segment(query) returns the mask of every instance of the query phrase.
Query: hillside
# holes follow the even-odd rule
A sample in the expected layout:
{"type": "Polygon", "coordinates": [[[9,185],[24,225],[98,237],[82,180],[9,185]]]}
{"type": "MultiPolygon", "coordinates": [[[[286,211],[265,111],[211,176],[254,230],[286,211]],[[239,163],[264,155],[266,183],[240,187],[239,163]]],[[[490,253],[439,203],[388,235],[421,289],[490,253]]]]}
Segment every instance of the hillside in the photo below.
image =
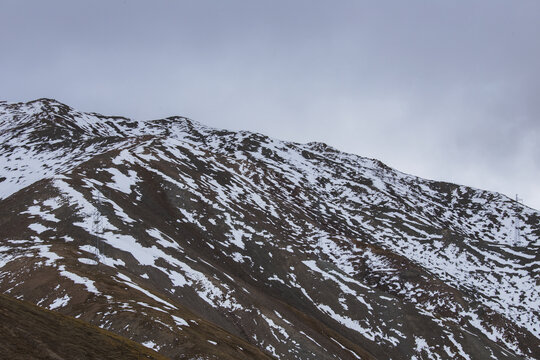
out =
{"type": "Polygon", "coordinates": [[[41,308],[32,304],[14,299],[0,293],[0,354],[3,359],[22,359],[26,360],[49,359],[61,360],[66,359],[146,359],[165,360],[166,358],[147,348],[134,342],[76,319],[50,311],[41,308]]]}
{"type": "Polygon", "coordinates": [[[197,355],[221,358],[344,359],[540,359],[540,213],[497,193],[418,178],[387,167],[379,161],[343,153],[321,143],[296,144],[272,139],[260,134],[213,129],[181,117],[144,121],[79,112],[54,100],[42,99],[27,103],[0,103],[0,291],[88,322],[148,346],[166,356],[179,359],[197,355]],[[514,237],[517,218],[521,237],[514,237]]]}

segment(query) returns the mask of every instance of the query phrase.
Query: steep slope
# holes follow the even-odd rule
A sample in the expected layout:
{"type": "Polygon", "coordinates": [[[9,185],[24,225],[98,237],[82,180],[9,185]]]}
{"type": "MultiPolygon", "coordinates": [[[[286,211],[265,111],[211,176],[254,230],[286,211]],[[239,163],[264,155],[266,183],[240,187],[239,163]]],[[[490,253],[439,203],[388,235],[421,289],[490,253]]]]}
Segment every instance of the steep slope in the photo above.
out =
{"type": "Polygon", "coordinates": [[[0,187],[5,198],[0,205],[0,290],[111,330],[139,342],[149,344],[167,356],[181,358],[189,348],[192,354],[206,353],[215,347],[228,349],[230,356],[253,358],[257,347],[273,357],[292,359],[353,358],[440,358],[483,359],[540,358],[540,214],[502,195],[456,185],[425,180],[395,171],[375,160],[342,153],[320,143],[299,144],[282,142],[258,134],[211,129],[181,117],[142,122],[79,113],[49,99],[26,104],[4,104],[2,108],[2,138],[12,141],[0,154],[9,164],[0,187]],[[37,125],[52,117],[60,129],[77,127],[81,139],[67,148],[38,134],[37,125]],[[11,170],[37,154],[48,154],[38,171],[17,174],[11,170]],[[518,218],[521,235],[516,243],[513,231],[518,218]],[[24,131],[12,124],[31,118],[24,131]]]}
{"type": "Polygon", "coordinates": [[[75,319],[0,294],[0,354],[3,359],[22,359],[26,360],[43,359],[67,360],[72,359],[131,359],[135,360],[144,359],[166,360],[166,358],[151,350],[134,342],[75,319]]]}

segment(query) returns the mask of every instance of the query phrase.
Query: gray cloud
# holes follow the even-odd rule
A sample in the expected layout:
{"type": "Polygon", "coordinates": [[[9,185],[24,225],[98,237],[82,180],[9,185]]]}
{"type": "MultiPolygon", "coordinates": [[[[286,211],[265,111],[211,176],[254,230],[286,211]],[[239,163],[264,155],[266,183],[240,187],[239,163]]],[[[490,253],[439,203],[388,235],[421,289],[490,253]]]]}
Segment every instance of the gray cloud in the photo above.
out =
{"type": "Polygon", "coordinates": [[[527,204],[540,209],[540,187],[535,185],[540,174],[540,103],[537,99],[540,93],[540,24],[537,20],[540,4],[536,1],[497,1],[435,2],[416,0],[405,2],[342,1],[335,3],[319,1],[151,1],[102,1],[84,2],[62,1],[3,1],[0,23],[2,54],[0,58],[0,97],[12,102],[50,96],[83,110],[151,119],[180,113],[212,126],[259,131],[278,138],[300,141],[322,140],[340,149],[380,159],[401,170],[425,177],[447,180],[511,194],[519,192],[527,204]]]}

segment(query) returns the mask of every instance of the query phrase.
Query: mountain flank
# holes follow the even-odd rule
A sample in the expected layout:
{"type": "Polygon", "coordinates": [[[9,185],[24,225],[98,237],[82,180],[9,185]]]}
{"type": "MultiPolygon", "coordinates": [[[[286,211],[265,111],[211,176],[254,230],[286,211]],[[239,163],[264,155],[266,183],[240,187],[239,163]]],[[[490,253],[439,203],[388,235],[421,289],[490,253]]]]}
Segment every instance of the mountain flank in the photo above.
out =
{"type": "Polygon", "coordinates": [[[397,171],[376,160],[345,153],[321,143],[299,144],[272,139],[261,134],[213,129],[181,116],[144,121],[79,112],[50,98],[26,103],[0,103],[0,292],[57,312],[74,317],[144,345],[171,359],[257,359],[539,359],[540,351],[540,213],[501,194],[449,183],[427,180],[397,171]]]}

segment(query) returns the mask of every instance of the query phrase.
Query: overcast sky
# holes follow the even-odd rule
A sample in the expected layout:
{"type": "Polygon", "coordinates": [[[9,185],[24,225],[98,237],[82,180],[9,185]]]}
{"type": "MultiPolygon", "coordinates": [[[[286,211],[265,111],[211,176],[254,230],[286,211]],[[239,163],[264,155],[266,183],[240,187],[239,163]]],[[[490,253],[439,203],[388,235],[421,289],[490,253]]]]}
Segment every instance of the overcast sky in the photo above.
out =
{"type": "Polygon", "coordinates": [[[183,115],[214,127],[257,131],[273,137],[300,142],[323,141],[339,149],[380,160],[406,173],[502,192],[512,197],[518,192],[526,204],[540,210],[540,1],[463,1],[318,1],[314,0],[176,1],[44,1],[0,0],[0,100],[25,101],[41,97],[54,98],[77,109],[144,119],[183,115]]]}

